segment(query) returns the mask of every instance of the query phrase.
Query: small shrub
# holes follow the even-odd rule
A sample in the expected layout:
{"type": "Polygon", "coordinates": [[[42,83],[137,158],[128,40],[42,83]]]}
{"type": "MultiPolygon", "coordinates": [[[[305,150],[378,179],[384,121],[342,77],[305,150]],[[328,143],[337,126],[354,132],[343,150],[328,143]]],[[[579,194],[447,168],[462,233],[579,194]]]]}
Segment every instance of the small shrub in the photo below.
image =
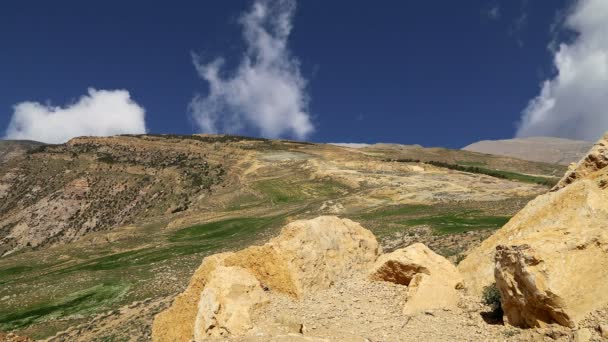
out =
{"type": "Polygon", "coordinates": [[[482,298],[483,303],[492,306],[493,309],[497,309],[501,307],[501,297],[500,292],[496,286],[495,282],[493,285],[487,286],[483,289],[482,298]]]}
{"type": "Polygon", "coordinates": [[[482,313],[482,316],[486,322],[493,324],[502,324],[503,312],[501,305],[501,297],[500,292],[494,283],[493,285],[487,286],[483,289],[482,298],[483,303],[487,304],[491,307],[491,311],[482,313]]]}

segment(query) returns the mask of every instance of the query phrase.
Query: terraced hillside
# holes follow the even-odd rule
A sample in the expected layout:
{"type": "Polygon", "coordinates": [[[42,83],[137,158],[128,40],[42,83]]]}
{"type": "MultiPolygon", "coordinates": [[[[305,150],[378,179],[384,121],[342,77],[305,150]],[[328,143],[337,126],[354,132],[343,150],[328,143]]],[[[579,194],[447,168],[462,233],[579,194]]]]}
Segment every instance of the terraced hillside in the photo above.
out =
{"type": "Polygon", "coordinates": [[[420,241],[457,263],[470,246],[476,245],[495,229],[500,227],[531,198],[548,190],[548,186],[526,181],[526,175],[549,180],[564,172],[563,167],[461,151],[387,146],[354,149],[330,145],[224,136],[146,136],[79,138],[62,145],[40,147],[0,165],[0,235],[3,256],[0,260],[0,329],[43,339],[70,328],[56,337],[87,334],[92,339],[119,340],[128,335],[146,341],[152,316],[167,305],[186,285],[187,280],[206,254],[235,249],[268,239],[285,223],[295,219],[332,213],[358,221],[378,236],[384,248],[389,250],[420,241]],[[478,167],[522,177],[501,177],[450,167],[443,164],[478,167]],[[105,324],[90,324],[92,317],[105,324]]]}

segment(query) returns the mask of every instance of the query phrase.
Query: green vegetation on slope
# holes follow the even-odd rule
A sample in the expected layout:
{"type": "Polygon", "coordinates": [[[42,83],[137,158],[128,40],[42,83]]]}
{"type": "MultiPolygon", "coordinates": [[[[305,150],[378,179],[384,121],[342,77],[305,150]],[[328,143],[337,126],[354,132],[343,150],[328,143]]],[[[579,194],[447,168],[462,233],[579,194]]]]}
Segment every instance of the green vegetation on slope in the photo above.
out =
{"type": "Polygon", "coordinates": [[[220,239],[242,238],[243,236],[257,231],[280,219],[279,217],[270,217],[266,218],[237,218],[197,225],[182,229],[173,234],[169,237],[169,241],[174,242],[191,241],[203,241],[201,240],[212,241],[220,239]]]}
{"type": "MultiPolygon", "coordinates": [[[[512,180],[522,182],[542,185],[551,187],[557,184],[559,179],[555,177],[536,176],[508,171],[491,169],[478,166],[482,163],[465,162],[469,165],[461,165],[466,163],[454,164],[436,161],[427,161],[423,163],[435,166],[470,173],[482,174],[493,177],[498,178],[512,180]]],[[[406,162],[421,162],[419,159],[388,159],[385,161],[406,162]]]]}
{"type": "Polygon", "coordinates": [[[274,204],[282,204],[296,202],[301,202],[308,199],[323,198],[331,198],[344,193],[347,191],[347,187],[340,183],[330,180],[325,179],[321,180],[294,180],[274,178],[272,179],[258,181],[254,184],[253,188],[261,192],[264,197],[268,199],[274,204]]]}
{"type": "Polygon", "coordinates": [[[426,205],[402,205],[404,206],[391,207],[366,213],[359,215],[359,218],[367,220],[376,220],[389,217],[409,215],[420,214],[430,211],[433,207],[426,205]]]}
{"type": "MultiPolygon", "coordinates": [[[[26,257],[9,267],[0,268],[0,275],[5,287],[0,290],[0,296],[16,296],[21,299],[13,304],[0,306],[0,330],[24,329],[30,325],[52,320],[69,324],[69,320],[81,320],[84,316],[119,307],[126,304],[158,295],[165,296],[172,294],[173,288],[164,288],[166,275],[161,277],[152,269],[169,269],[173,275],[181,274],[179,279],[187,281],[192,271],[204,256],[225,250],[238,248],[256,241],[258,234],[269,228],[282,225],[284,215],[258,218],[234,218],[192,226],[168,233],[156,230],[149,231],[150,236],[138,237],[136,241],[118,241],[113,248],[97,254],[91,254],[86,247],[65,249],[61,253],[68,253],[70,262],[52,263],[29,266],[26,257]],[[35,293],[24,293],[19,290],[25,286],[35,293]],[[29,284],[46,284],[34,289],[29,284]],[[145,238],[157,246],[144,243],[145,238]]],[[[42,328],[34,336],[38,338],[47,337],[63,327],[52,326],[42,328]]],[[[9,258],[2,260],[4,265],[10,262],[9,258]]]]}
{"type": "Polygon", "coordinates": [[[449,205],[402,205],[393,207],[384,208],[370,212],[357,215],[352,218],[355,220],[361,222],[367,227],[372,227],[375,234],[382,236],[386,234],[390,234],[397,230],[402,230],[404,226],[408,228],[418,226],[429,226],[437,234],[456,234],[479,229],[498,229],[508,222],[511,216],[488,215],[479,210],[469,210],[449,205]]]}
{"type": "Polygon", "coordinates": [[[75,292],[57,300],[39,303],[31,306],[5,312],[0,312],[0,330],[10,330],[20,328],[35,323],[44,321],[53,318],[67,317],[73,315],[83,315],[98,310],[102,307],[106,307],[110,304],[120,299],[128,290],[129,286],[124,284],[116,283],[118,284],[100,284],[87,289],[75,292]]]}
{"type": "Polygon", "coordinates": [[[419,218],[411,219],[403,221],[403,225],[412,226],[427,225],[435,229],[440,234],[447,234],[460,233],[472,230],[481,229],[498,229],[508,222],[511,217],[499,216],[479,216],[479,213],[475,211],[468,211],[470,212],[448,213],[442,215],[430,216],[419,218]]]}

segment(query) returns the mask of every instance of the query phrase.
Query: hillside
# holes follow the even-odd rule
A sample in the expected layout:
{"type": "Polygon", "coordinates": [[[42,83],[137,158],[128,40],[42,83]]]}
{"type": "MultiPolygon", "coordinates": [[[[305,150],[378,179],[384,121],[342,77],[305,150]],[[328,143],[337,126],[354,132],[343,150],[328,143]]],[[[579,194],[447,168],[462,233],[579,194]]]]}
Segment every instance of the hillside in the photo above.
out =
{"type": "Polygon", "coordinates": [[[37,147],[43,145],[43,143],[33,141],[19,140],[0,140],[0,164],[7,162],[11,159],[24,155],[28,151],[37,147]]]}
{"type": "Polygon", "coordinates": [[[530,137],[528,138],[521,138],[501,140],[486,140],[477,142],[464,147],[463,150],[474,152],[504,156],[533,161],[555,164],[567,165],[574,162],[578,162],[586,153],[592,147],[593,143],[591,142],[550,137],[530,137]]]}
{"type": "Polygon", "coordinates": [[[353,219],[372,231],[386,252],[421,241],[438,253],[457,263],[469,247],[474,246],[502,225],[532,198],[547,191],[565,167],[456,150],[375,146],[358,149],[322,144],[216,135],[175,136],[171,135],[143,135],[102,138],[76,138],[65,144],[35,148],[0,165],[0,236],[3,256],[0,260],[0,329],[38,338],[48,337],[67,328],[92,329],[91,336],[99,339],[132,335],[144,341],[149,335],[153,315],[166,307],[175,295],[182,291],[203,257],[217,252],[234,250],[264,241],[277,234],[280,227],[289,222],[329,214],[353,219]],[[118,329],[85,328],[91,317],[118,325],[118,329]]]}

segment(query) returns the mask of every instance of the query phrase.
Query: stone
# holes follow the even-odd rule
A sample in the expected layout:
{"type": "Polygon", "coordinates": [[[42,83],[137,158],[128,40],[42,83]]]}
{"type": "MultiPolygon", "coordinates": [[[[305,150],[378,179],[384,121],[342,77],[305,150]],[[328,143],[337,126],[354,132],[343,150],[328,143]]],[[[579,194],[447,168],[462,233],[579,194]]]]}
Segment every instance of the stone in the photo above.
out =
{"type": "Polygon", "coordinates": [[[593,146],[586,156],[573,167],[569,167],[568,171],[565,175],[551,191],[556,191],[581,179],[588,178],[594,173],[608,166],[608,132],[597,142],[593,146]]]}
{"type": "Polygon", "coordinates": [[[314,219],[294,221],[283,228],[280,235],[263,246],[253,246],[236,253],[226,259],[226,265],[237,265],[250,269],[262,283],[271,289],[298,297],[311,291],[328,287],[334,282],[350,273],[368,269],[380,253],[380,248],[373,234],[354,221],[333,216],[321,216],[314,219]]]}
{"type": "Polygon", "coordinates": [[[586,328],[581,328],[574,333],[574,341],[577,342],[587,342],[591,340],[592,336],[592,334],[590,330],[586,328]]]}
{"type": "Polygon", "coordinates": [[[194,335],[194,324],[198,311],[198,305],[200,300],[200,296],[213,271],[222,264],[223,260],[233,253],[223,253],[209,256],[205,258],[192,277],[188,286],[185,291],[177,296],[170,308],[156,315],[152,327],[152,339],[155,341],[188,341],[192,339],[194,335]]]}
{"type": "Polygon", "coordinates": [[[602,338],[608,339],[608,324],[600,324],[598,328],[602,338]]]}
{"type": "MultiPolygon", "coordinates": [[[[354,221],[333,216],[321,216],[313,219],[294,221],[285,226],[279,235],[262,246],[253,246],[234,253],[224,253],[206,257],[193,276],[187,289],[181,294],[177,296],[171,307],[156,316],[152,328],[154,341],[187,341],[192,339],[201,322],[208,322],[211,316],[200,316],[202,301],[209,297],[200,297],[206,290],[212,274],[219,268],[242,269],[250,273],[259,283],[261,289],[282,293],[296,297],[331,286],[335,281],[357,272],[367,272],[381,252],[380,248],[373,234],[354,221]],[[209,317],[199,322],[199,317],[209,317]]],[[[204,334],[243,334],[246,324],[235,330],[218,330],[214,332],[207,327],[204,334]]],[[[205,335],[199,331],[198,336],[200,340],[205,335]]]]}
{"type": "Polygon", "coordinates": [[[371,280],[385,281],[408,286],[403,312],[407,315],[412,315],[424,312],[431,312],[435,309],[457,309],[459,298],[457,290],[462,286],[462,278],[455,266],[446,259],[438,255],[423,244],[417,243],[405,248],[380,256],[374,265],[370,274],[371,280]]]}
{"type": "Polygon", "coordinates": [[[219,266],[212,272],[206,285],[201,294],[194,326],[194,341],[201,341],[209,337],[219,337],[231,335],[242,335],[252,328],[250,313],[253,308],[268,301],[267,296],[257,279],[248,271],[242,268],[219,266]]]}
{"type": "Polygon", "coordinates": [[[608,176],[608,161],[607,136],[604,136],[574,170],[568,173],[552,191],[533,200],[504,226],[470,253],[457,267],[463,276],[468,294],[480,296],[482,288],[495,282],[501,294],[505,320],[510,324],[522,327],[538,327],[554,323],[575,328],[585,315],[608,304],[608,257],[608,192],[606,180],[608,176]]]}

